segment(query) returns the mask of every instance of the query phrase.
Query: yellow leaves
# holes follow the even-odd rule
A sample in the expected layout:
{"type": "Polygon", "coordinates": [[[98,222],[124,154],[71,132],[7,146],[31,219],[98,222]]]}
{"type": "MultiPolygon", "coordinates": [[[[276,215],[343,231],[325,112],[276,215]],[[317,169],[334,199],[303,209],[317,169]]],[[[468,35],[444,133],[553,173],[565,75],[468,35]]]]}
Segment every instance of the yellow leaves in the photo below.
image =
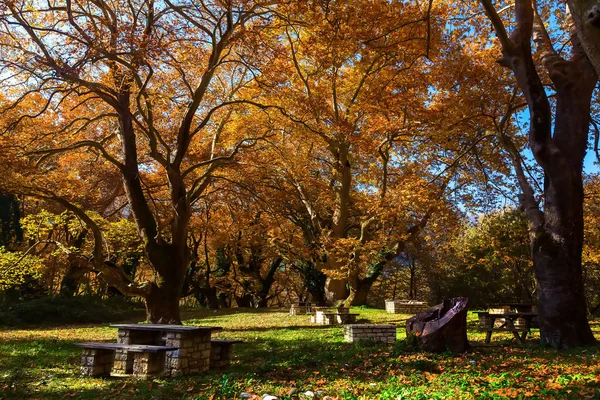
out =
{"type": "Polygon", "coordinates": [[[5,247],[0,247],[0,291],[9,289],[20,285],[28,280],[34,280],[40,278],[42,274],[43,264],[43,260],[36,256],[19,251],[13,252],[6,251],[5,247]]]}

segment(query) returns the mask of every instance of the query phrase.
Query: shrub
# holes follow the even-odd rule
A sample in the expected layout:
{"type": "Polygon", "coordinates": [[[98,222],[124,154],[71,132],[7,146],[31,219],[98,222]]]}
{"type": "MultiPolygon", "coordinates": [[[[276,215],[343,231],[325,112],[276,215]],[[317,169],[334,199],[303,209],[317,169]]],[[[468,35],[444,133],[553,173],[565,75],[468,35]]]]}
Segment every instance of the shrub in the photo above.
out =
{"type": "Polygon", "coordinates": [[[95,296],[77,296],[68,298],[54,297],[44,297],[31,300],[17,301],[5,301],[0,310],[0,326],[43,325],[57,325],[73,323],[97,323],[117,321],[143,314],[143,305],[139,303],[132,303],[123,298],[118,297],[105,299],[95,296]]]}

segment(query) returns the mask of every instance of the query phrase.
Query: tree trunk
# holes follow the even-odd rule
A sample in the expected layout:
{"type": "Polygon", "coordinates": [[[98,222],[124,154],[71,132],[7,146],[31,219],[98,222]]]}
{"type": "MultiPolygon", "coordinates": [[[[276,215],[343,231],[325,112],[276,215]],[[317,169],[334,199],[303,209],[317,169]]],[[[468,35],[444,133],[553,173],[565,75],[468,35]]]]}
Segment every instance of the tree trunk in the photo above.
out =
{"type": "Polygon", "coordinates": [[[578,37],[587,56],[594,67],[598,75],[600,75],[600,4],[597,2],[591,2],[587,0],[568,0],[568,5],[576,27],[578,37]]]}
{"type": "Polygon", "coordinates": [[[349,297],[353,297],[347,306],[361,306],[367,304],[368,296],[373,283],[374,282],[366,281],[364,279],[359,282],[358,290],[355,291],[354,295],[349,297]]]}
{"type": "Polygon", "coordinates": [[[333,305],[342,301],[346,299],[350,295],[347,285],[348,281],[345,279],[334,279],[327,277],[325,284],[325,299],[328,304],[333,305]]]}
{"type": "Polygon", "coordinates": [[[269,270],[267,271],[267,275],[263,278],[260,274],[260,270],[258,271],[258,275],[257,277],[261,284],[256,305],[260,308],[264,308],[268,306],[269,294],[272,286],[275,281],[275,274],[279,269],[284,259],[280,256],[272,260],[269,266],[269,270]]]}
{"type": "Polygon", "coordinates": [[[253,296],[250,294],[245,294],[241,296],[235,296],[235,300],[238,307],[243,308],[248,308],[252,307],[253,296]]]}
{"type": "Polygon", "coordinates": [[[415,266],[412,262],[409,268],[410,275],[409,290],[408,298],[412,300],[416,298],[416,275],[415,266]]]}
{"type": "Polygon", "coordinates": [[[325,305],[326,301],[325,292],[325,285],[327,278],[325,274],[317,269],[311,262],[304,261],[297,267],[299,271],[303,276],[303,280],[307,290],[310,295],[310,301],[319,305],[325,305]]]}
{"type": "MultiPolygon", "coordinates": [[[[80,264],[80,260],[74,252],[68,256],[69,267],[61,282],[59,295],[63,297],[71,297],[75,295],[79,288],[80,281],[85,274],[90,270],[82,267],[80,264]]],[[[74,248],[79,251],[83,245],[89,229],[83,229],[69,244],[69,246],[74,248]]]]}
{"type": "Polygon", "coordinates": [[[77,264],[71,264],[65,275],[61,281],[59,295],[62,297],[72,297],[78,292],[80,281],[82,278],[89,270],[81,267],[77,264]]]}
{"type": "Polygon", "coordinates": [[[545,206],[541,209],[522,166],[521,157],[515,145],[506,137],[501,122],[499,138],[511,156],[521,190],[520,202],[529,219],[532,256],[537,283],[538,307],[542,343],[559,348],[567,348],[591,344],[595,342],[586,318],[586,306],[583,287],[581,259],[583,236],[583,198],[582,169],[588,142],[591,98],[598,79],[593,67],[582,53],[578,34],[571,37],[572,50],[568,61],[555,49],[542,20],[530,0],[515,1],[515,13],[517,26],[513,28],[514,33],[509,37],[501,19],[490,0],[481,1],[495,29],[503,51],[501,64],[511,68],[530,108],[529,143],[536,161],[545,172],[544,191],[545,206]],[[531,39],[537,44],[539,56],[554,86],[556,97],[555,116],[532,56],[531,39]]]}
{"type": "MultiPolygon", "coordinates": [[[[548,233],[543,232],[535,238],[532,247],[535,272],[537,280],[537,301],[540,324],[541,342],[557,348],[569,348],[593,344],[595,340],[587,320],[587,315],[584,288],[582,278],[581,255],[581,249],[583,237],[583,220],[578,218],[571,218],[559,233],[555,227],[547,226],[548,233]],[[570,240],[559,241],[554,238],[566,237],[570,240]]],[[[569,210],[574,211],[582,208],[574,205],[569,210]]],[[[552,209],[549,204],[546,214],[552,209]]]]}
{"type": "Polygon", "coordinates": [[[368,296],[374,283],[375,283],[383,271],[386,262],[382,261],[371,266],[367,272],[365,278],[360,279],[359,276],[353,277],[349,280],[350,284],[350,292],[348,297],[344,302],[344,306],[359,306],[367,304],[368,296]]]}
{"type": "Polygon", "coordinates": [[[176,246],[172,244],[159,244],[161,245],[146,246],[147,255],[152,266],[160,273],[156,275],[155,281],[152,285],[149,294],[146,298],[147,321],[151,323],[181,324],[179,309],[179,303],[182,293],[189,264],[189,252],[187,246],[176,246]]]}
{"type": "Polygon", "coordinates": [[[446,300],[441,304],[435,306],[407,320],[406,325],[406,335],[415,334],[419,343],[425,351],[438,352],[442,352],[449,350],[455,353],[464,352],[470,348],[467,338],[467,322],[466,322],[468,298],[453,298],[446,300]]]}
{"type": "Polygon", "coordinates": [[[568,63],[563,72],[569,79],[564,82],[557,82],[557,101],[554,140],[563,157],[552,161],[556,164],[546,167],[546,178],[544,184],[545,201],[543,229],[532,236],[532,253],[537,284],[538,306],[542,343],[559,348],[570,348],[594,343],[595,339],[588,324],[582,274],[581,262],[584,230],[582,165],[586,150],[589,122],[591,95],[597,79],[582,61],[581,63],[568,63]]]}
{"type": "Polygon", "coordinates": [[[166,283],[161,287],[153,285],[150,291],[150,295],[145,300],[148,323],[163,324],[181,324],[181,321],[179,309],[179,302],[181,293],[175,285],[170,285],[166,283]]]}

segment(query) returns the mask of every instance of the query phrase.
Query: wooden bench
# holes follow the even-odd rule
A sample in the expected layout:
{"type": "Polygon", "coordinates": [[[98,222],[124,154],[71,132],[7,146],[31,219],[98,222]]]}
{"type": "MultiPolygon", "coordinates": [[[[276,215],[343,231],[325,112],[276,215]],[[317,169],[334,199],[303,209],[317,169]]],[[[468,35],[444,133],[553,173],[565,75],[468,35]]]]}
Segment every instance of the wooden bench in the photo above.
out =
{"type": "Polygon", "coordinates": [[[210,369],[214,369],[223,368],[229,367],[231,363],[231,348],[233,344],[240,343],[244,342],[241,340],[211,340],[210,367],[210,369]]]}
{"type": "Polygon", "coordinates": [[[167,351],[176,351],[178,347],[146,345],[134,345],[118,343],[92,342],[86,342],[84,343],[76,343],[74,346],[82,348],[82,365],[81,369],[82,375],[94,377],[101,376],[110,376],[111,372],[115,375],[126,375],[133,374],[134,376],[143,377],[159,375],[163,373],[165,364],[165,356],[167,351]],[[134,357],[130,366],[127,360],[127,353],[134,353],[134,357]]]}
{"type": "Polygon", "coordinates": [[[516,340],[520,345],[524,344],[531,327],[531,320],[538,315],[535,313],[518,313],[512,312],[500,313],[482,312],[479,313],[480,325],[477,330],[486,332],[485,344],[489,344],[493,333],[498,331],[511,332],[516,340]],[[501,322],[501,326],[494,326],[497,320],[501,322]]]}

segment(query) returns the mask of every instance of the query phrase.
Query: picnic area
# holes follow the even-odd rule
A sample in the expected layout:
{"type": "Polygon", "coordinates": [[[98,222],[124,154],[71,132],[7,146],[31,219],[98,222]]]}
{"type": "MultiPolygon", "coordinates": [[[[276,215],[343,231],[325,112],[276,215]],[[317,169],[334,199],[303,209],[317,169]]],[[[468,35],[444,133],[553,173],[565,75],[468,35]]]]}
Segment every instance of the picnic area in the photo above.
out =
{"type": "MultiPolygon", "coordinates": [[[[411,315],[386,313],[383,309],[353,308],[362,319],[372,324],[398,324],[397,341],[391,345],[370,342],[346,343],[342,326],[311,325],[308,315],[289,316],[289,310],[250,309],[214,310],[186,310],[182,313],[185,324],[200,326],[218,326],[224,328],[211,334],[214,338],[244,340],[233,348],[231,366],[226,369],[211,369],[201,375],[150,379],[81,377],[80,372],[81,349],[73,347],[74,342],[114,341],[118,331],[107,324],[49,327],[30,329],[4,329],[0,331],[0,397],[8,399],[40,398],[47,399],[81,398],[86,399],[239,399],[242,392],[260,397],[268,393],[282,399],[291,399],[290,390],[296,387],[299,399],[301,393],[312,392],[316,398],[345,399],[425,399],[434,398],[445,399],[518,398],[593,398],[600,388],[599,348],[590,348],[564,352],[539,347],[539,331],[533,329],[524,346],[517,346],[511,332],[495,332],[491,346],[485,346],[485,333],[478,330],[479,322],[476,313],[468,314],[468,337],[473,346],[473,351],[459,355],[424,353],[406,339],[402,324],[411,315]]],[[[600,336],[600,324],[592,322],[594,333],[600,336]]]]}
{"type": "Polygon", "coordinates": [[[600,399],[600,5],[599,1],[385,0],[0,0],[0,399],[368,400],[375,399],[600,399]]]}

